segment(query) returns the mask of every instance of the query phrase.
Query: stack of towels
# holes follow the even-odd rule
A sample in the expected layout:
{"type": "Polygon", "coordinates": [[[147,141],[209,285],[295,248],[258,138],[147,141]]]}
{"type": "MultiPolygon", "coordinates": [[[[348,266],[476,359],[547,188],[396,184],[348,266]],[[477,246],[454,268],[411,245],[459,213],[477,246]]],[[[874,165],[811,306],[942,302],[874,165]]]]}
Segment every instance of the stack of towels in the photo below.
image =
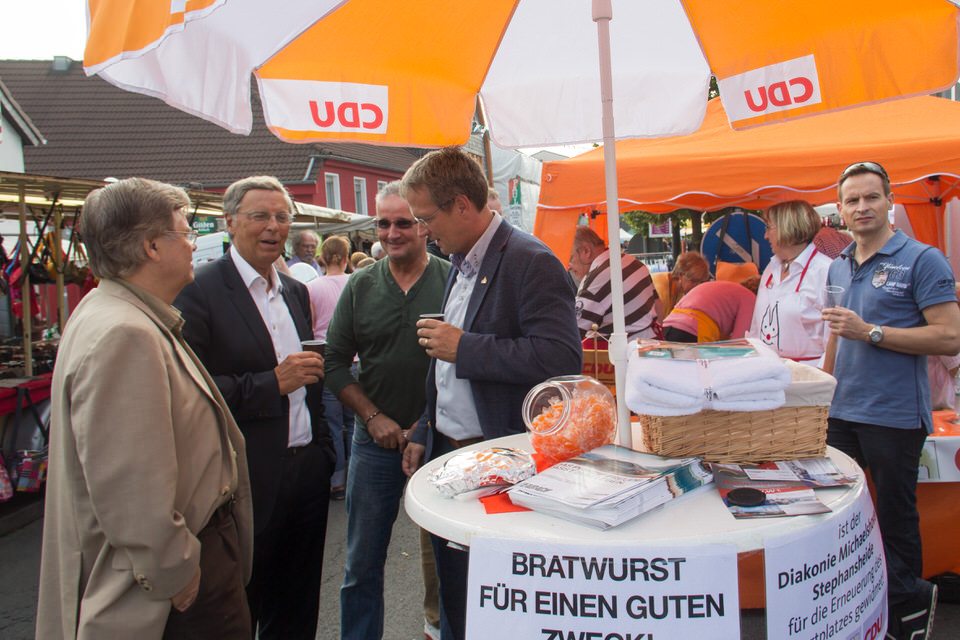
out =
{"type": "Polygon", "coordinates": [[[775,409],[785,404],[785,389],[791,384],[791,370],[780,359],[777,354],[760,341],[751,339],[751,343],[756,349],[757,355],[703,360],[686,360],[662,358],[639,357],[635,341],[629,344],[625,400],[630,410],[638,414],[665,416],[691,415],[705,409],[732,411],[757,411],[775,409]]]}

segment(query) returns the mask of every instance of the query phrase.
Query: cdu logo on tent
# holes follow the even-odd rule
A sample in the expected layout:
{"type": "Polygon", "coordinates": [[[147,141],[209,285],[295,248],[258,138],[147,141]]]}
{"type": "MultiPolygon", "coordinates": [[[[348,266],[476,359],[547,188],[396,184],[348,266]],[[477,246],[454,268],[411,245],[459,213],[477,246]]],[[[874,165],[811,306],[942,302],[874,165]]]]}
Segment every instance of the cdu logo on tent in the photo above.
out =
{"type": "Polygon", "coordinates": [[[721,95],[730,120],[736,121],[822,102],[818,74],[813,54],[756,69],[718,81],[721,95]]]}

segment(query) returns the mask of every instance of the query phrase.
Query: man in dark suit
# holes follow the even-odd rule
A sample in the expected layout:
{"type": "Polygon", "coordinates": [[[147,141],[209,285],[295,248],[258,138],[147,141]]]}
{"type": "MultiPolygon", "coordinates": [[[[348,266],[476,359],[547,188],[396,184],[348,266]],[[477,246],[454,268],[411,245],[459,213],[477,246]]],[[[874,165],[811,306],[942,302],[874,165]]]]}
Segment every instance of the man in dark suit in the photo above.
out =
{"type": "MultiPolygon", "coordinates": [[[[523,432],[522,403],[530,388],[551,377],[582,372],[582,350],[574,308],[575,291],[563,264],[541,241],[515,228],[488,207],[488,186],[479,165],[459,148],[451,147],[429,153],[408,170],[401,183],[401,192],[424,232],[450,257],[452,264],[444,301],[444,320],[419,320],[418,337],[432,359],[427,382],[427,409],[404,452],[404,471],[411,475],[424,457],[426,444],[432,434],[432,458],[477,441],[523,432]]],[[[463,639],[465,628],[467,553],[450,548],[444,540],[433,537],[440,587],[442,639],[463,639]]]]}
{"type": "Polygon", "coordinates": [[[309,298],[305,286],[272,267],[284,247],[292,219],[293,205],[283,185],[273,177],[249,177],[232,184],[224,194],[224,210],[232,247],[222,258],[197,268],[194,283],[182,291],[175,301],[184,318],[183,335],[213,377],[246,440],[253,497],[254,523],[254,565],[247,593],[254,631],[259,627],[259,638],[313,639],[316,633],[325,531],[334,454],[323,412],[322,357],[302,350],[299,341],[312,339],[309,298]]]}

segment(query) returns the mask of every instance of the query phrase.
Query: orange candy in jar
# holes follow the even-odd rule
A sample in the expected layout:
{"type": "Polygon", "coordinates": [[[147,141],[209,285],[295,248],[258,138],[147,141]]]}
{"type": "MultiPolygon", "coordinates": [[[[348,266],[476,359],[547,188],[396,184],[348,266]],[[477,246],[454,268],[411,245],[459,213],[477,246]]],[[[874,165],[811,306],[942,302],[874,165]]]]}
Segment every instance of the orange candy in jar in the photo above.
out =
{"type": "Polygon", "coordinates": [[[592,377],[579,375],[552,378],[533,388],[526,396],[523,407],[523,418],[529,432],[532,445],[536,451],[552,463],[563,461],[600,446],[613,442],[616,434],[616,406],[613,396],[607,388],[592,377]]]}

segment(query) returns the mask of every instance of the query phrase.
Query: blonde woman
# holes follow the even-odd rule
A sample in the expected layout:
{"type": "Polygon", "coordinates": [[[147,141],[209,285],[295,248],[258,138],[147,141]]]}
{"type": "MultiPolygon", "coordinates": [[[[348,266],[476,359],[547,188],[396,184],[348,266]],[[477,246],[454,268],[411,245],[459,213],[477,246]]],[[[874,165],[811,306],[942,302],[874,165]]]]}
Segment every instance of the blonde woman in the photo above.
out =
{"type": "Polygon", "coordinates": [[[821,311],[826,305],[825,287],[828,270],[832,260],[817,249],[813,241],[821,227],[820,218],[810,204],[802,199],[775,204],[766,210],[764,217],[767,227],[765,235],[771,246],[773,256],[761,276],[749,336],[760,339],[782,356],[816,366],[821,366],[829,334],[828,324],[822,320],[821,311]]]}

